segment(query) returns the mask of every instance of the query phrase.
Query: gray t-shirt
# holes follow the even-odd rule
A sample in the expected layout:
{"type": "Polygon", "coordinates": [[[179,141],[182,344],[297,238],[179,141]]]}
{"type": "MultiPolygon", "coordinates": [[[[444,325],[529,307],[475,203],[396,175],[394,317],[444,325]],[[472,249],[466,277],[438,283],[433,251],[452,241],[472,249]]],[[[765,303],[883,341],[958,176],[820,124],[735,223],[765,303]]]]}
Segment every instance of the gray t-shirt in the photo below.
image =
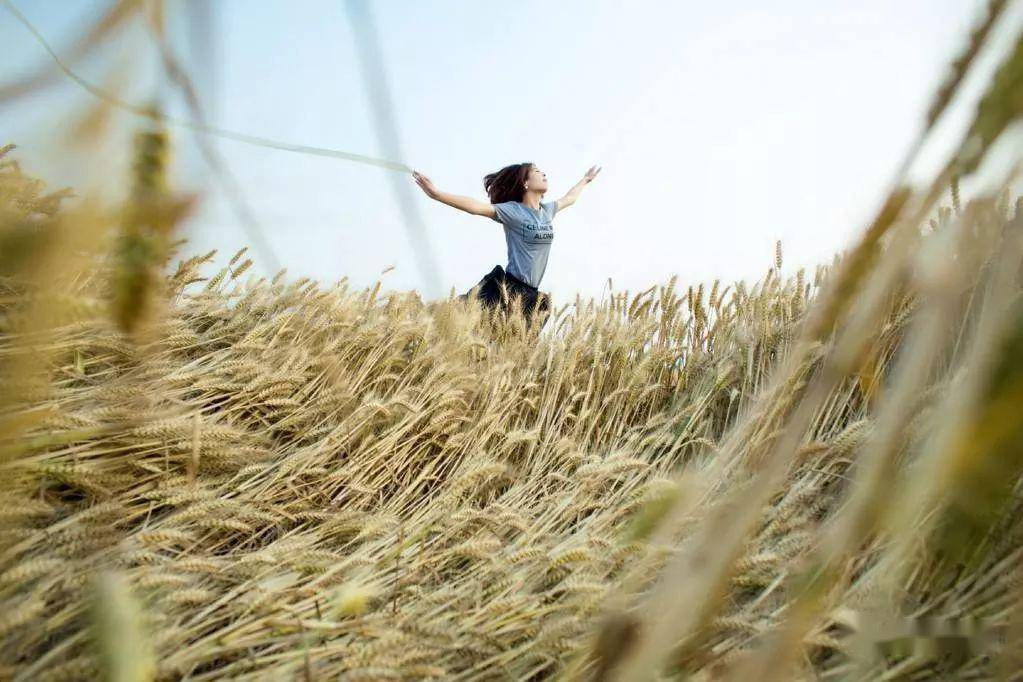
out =
{"type": "Polygon", "coordinates": [[[493,205],[496,213],[493,219],[503,224],[507,243],[508,263],[505,271],[534,287],[538,287],[545,271],[554,233],[551,223],[557,210],[557,201],[541,202],[539,211],[533,209],[522,202],[510,201],[493,205]]]}

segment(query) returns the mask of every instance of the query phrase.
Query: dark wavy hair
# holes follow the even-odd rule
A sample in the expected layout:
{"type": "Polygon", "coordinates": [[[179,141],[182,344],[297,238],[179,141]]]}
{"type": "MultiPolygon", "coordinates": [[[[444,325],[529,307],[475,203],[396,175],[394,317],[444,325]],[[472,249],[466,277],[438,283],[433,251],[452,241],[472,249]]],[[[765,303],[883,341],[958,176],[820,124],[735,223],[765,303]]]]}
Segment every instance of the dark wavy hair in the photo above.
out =
{"type": "Polygon", "coordinates": [[[521,201],[525,194],[524,185],[534,164],[530,162],[507,165],[498,171],[486,175],[483,180],[484,186],[492,204],[503,203],[509,201],[521,201]]]}

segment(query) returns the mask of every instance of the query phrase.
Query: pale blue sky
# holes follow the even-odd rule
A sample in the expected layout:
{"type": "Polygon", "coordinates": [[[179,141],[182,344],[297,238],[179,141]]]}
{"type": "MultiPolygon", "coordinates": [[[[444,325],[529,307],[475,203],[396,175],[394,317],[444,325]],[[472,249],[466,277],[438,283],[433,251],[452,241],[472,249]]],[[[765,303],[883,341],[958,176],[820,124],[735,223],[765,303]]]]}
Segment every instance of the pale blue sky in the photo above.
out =
{"type": "MultiPolygon", "coordinates": [[[[638,291],[677,274],[681,283],[760,276],[772,262],[775,239],[783,240],[787,270],[828,260],[861,229],[917,130],[932,94],[983,3],[979,0],[803,0],[690,2],[522,1],[516,3],[377,0],[373,5],[407,163],[430,176],[442,190],[484,198],[481,176],[511,162],[533,161],[548,173],[551,200],[565,192],[592,163],[605,168],[577,204],[556,217],[554,246],[541,288],[552,293],[558,306],[580,294],[599,297],[610,276],[616,290],[638,291]]],[[[215,59],[199,59],[184,38],[184,2],[169,1],[177,49],[188,54],[212,123],[240,132],[370,155],[381,155],[343,0],[236,1],[211,1],[215,59]]],[[[371,285],[385,268],[384,288],[424,289],[385,170],[218,140],[215,145],[232,168],[290,277],[311,276],[327,284],[347,275],[356,286],[371,285]]],[[[135,118],[117,115],[125,130],[96,158],[75,160],[57,145],[70,112],[91,100],[64,78],[44,93],[0,107],[0,143],[13,140],[26,167],[57,185],[127,175],[125,143],[135,118]]],[[[464,292],[506,255],[502,229],[490,219],[467,215],[426,198],[409,177],[440,263],[443,288],[464,292]]],[[[178,130],[177,178],[183,187],[208,189],[206,203],[187,225],[192,251],[218,248],[222,264],[248,239],[212,183],[188,132],[178,130]]],[[[116,62],[125,66],[126,98],[140,101],[152,91],[157,67],[145,32],[135,25],[120,41],[79,66],[82,73],[99,82],[116,62]]],[[[55,46],[66,45],[106,3],[68,0],[15,1],[55,46]]],[[[0,7],[0,81],[9,81],[48,59],[25,29],[0,7]]]]}

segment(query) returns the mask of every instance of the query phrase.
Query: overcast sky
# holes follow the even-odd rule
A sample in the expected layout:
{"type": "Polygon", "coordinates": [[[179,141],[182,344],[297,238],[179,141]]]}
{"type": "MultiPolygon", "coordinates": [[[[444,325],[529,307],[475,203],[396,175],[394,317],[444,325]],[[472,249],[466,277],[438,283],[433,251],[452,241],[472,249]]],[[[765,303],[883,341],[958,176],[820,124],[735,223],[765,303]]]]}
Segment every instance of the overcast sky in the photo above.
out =
{"type": "MultiPolygon", "coordinates": [[[[533,161],[549,175],[549,199],[559,198],[594,163],[604,168],[575,205],[557,216],[550,262],[541,286],[561,305],[579,294],[600,297],[610,277],[615,290],[639,291],[678,274],[681,284],[761,276],[773,260],[774,242],[782,239],[787,271],[829,260],[864,226],[921,123],[932,94],[984,3],[979,0],[719,0],[715,2],[613,2],[609,0],[489,2],[379,0],[372,3],[404,158],[397,159],[427,174],[443,190],[484,199],[482,176],[512,162],[533,161]]],[[[212,1],[205,3],[167,2],[175,47],[186,56],[212,123],[223,128],[294,143],[384,157],[359,61],[357,42],[343,0],[212,1]],[[211,31],[205,42],[187,30],[199,19],[211,31]]],[[[426,290],[387,169],[215,140],[290,277],[309,276],[328,284],[344,276],[361,288],[382,278],[385,288],[426,290]]],[[[62,77],[54,88],[0,107],[0,142],[16,142],[25,168],[56,185],[128,179],[126,143],[137,120],[126,114],[115,117],[122,127],[100,154],[84,161],[68,153],[63,141],[72,113],[84,110],[91,97],[62,77]]],[[[443,291],[464,292],[497,263],[507,265],[501,225],[431,201],[406,174],[438,262],[443,291]]],[[[205,201],[186,226],[190,252],[218,248],[221,264],[249,240],[197,153],[192,133],[175,130],[175,177],[179,188],[204,191],[205,201]]],[[[119,66],[126,99],[142,101],[155,90],[158,67],[148,35],[138,23],[78,68],[100,84],[119,66]]],[[[58,49],[69,44],[109,3],[83,0],[14,1],[58,49]]],[[[29,33],[0,6],[0,83],[15,79],[48,60],[29,33]]],[[[272,274],[257,255],[256,274],[272,274]]],[[[171,113],[185,112],[174,98],[171,113]]]]}

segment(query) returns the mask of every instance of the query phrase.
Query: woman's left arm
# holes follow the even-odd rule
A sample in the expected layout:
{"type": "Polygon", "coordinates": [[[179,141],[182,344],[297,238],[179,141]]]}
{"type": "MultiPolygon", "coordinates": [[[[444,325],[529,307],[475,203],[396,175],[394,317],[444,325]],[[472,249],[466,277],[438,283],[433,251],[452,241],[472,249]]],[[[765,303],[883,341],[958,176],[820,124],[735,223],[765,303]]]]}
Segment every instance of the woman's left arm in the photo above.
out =
{"type": "Polygon", "coordinates": [[[557,213],[575,203],[585,186],[594,179],[601,169],[599,166],[592,166],[585,174],[582,179],[578,182],[561,198],[557,200],[557,213]]]}

